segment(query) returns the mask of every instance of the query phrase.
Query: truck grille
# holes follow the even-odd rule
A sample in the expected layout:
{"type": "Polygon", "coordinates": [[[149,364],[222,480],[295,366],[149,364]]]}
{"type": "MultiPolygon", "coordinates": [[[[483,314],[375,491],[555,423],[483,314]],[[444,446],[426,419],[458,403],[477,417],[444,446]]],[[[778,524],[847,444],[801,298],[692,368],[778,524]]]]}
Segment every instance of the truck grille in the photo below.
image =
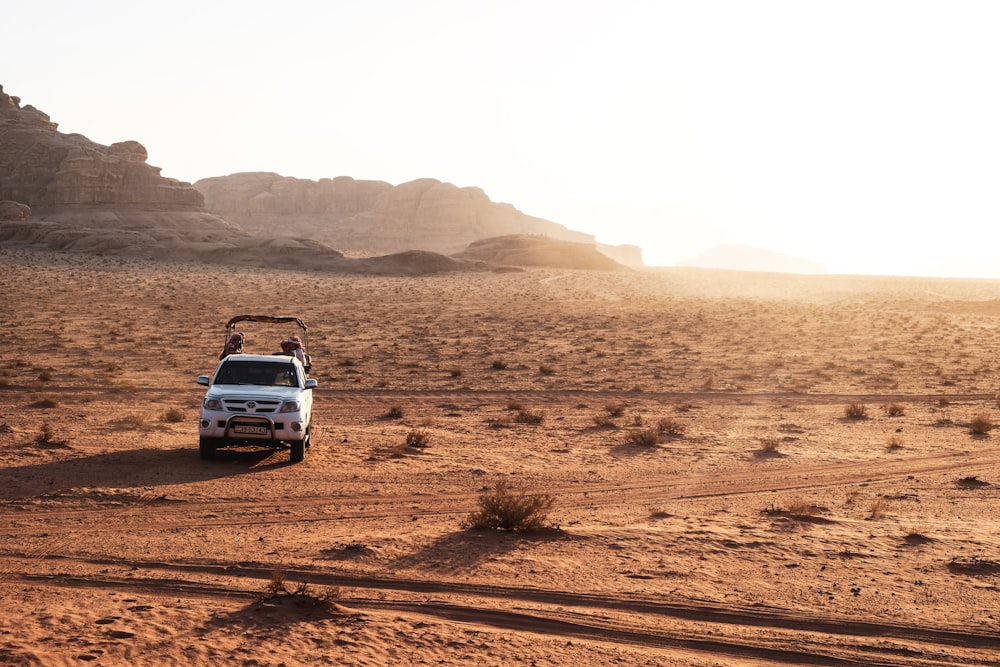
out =
{"type": "Polygon", "coordinates": [[[280,406],[281,402],[277,400],[269,399],[223,399],[223,406],[226,411],[252,414],[273,413],[277,412],[280,406]]]}

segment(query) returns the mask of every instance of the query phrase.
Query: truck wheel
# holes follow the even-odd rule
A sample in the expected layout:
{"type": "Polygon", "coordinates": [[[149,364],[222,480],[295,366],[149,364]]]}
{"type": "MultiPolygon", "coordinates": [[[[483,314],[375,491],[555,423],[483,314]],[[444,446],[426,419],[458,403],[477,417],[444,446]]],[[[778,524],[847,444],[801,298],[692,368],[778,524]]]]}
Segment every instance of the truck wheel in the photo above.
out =
{"type": "Polygon", "coordinates": [[[301,462],[304,458],[305,440],[300,440],[290,442],[290,462],[301,462]]]}
{"type": "Polygon", "coordinates": [[[199,442],[199,455],[202,460],[210,460],[214,459],[216,447],[214,440],[206,437],[200,437],[199,442]]]}

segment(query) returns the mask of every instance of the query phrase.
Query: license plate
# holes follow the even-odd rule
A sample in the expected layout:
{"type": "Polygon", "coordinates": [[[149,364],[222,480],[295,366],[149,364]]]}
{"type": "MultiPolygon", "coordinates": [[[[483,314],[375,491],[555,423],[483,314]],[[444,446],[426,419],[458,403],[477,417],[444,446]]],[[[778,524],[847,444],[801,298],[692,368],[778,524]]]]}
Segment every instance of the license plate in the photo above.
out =
{"type": "Polygon", "coordinates": [[[259,435],[266,435],[270,432],[266,426],[248,425],[237,424],[232,426],[232,431],[235,433],[259,435]]]}

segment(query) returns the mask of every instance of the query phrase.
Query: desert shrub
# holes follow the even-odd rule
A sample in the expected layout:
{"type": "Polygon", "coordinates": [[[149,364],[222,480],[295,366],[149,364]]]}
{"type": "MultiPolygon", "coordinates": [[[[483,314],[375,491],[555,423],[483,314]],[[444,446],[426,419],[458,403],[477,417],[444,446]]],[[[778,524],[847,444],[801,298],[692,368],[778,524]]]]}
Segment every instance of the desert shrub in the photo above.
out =
{"type": "Polygon", "coordinates": [[[38,374],[37,379],[42,382],[49,382],[54,378],[51,372],[47,370],[43,370],[38,374]]]}
{"type": "Polygon", "coordinates": [[[500,479],[493,487],[482,494],[478,501],[478,509],[465,519],[463,526],[468,529],[485,530],[524,531],[540,530],[550,527],[548,523],[548,514],[554,502],[554,497],[549,494],[532,494],[518,493],[512,490],[506,480],[500,479]]]}
{"type": "Polygon", "coordinates": [[[945,407],[950,406],[951,402],[949,398],[945,396],[938,397],[937,403],[939,407],[945,407]]]}
{"type": "Polygon", "coordinates": [[[762,454],[769,455],[779,454],[778,448],[780,444],[780,439],[773,437],[770,438],[764,438],[759,441],[761,445],[759,450],[762,454]]]}
{"type": "Polygon", "coordinates": [[[456,378],[457,378],[462,376],[462,370],[460,369],[453,369],[449,372],[451,377],[456,378]]]}
{"type": "Polygon", "coordinates": [[[492,361],[491,368],[495,370],[504,370],[508,368],[508,363],[501,359],[496,359],[492,361]]]}
{"type": "Polygon", "coordinates": [[[627,432],[624,439],[624,443],[629,445],[649,447],[657,445],[659,441],[659,432],[657,429],[649,428],[647,429],[634,429],[627,432]]]}
{"type": "Polygon", "coordinates": [[[308,598],[317,603],[326,606],[333,606],[336,601],[340,599],[341,593],[340,587],[332,586],[316,591],[311,590],[307,581],[301,581],[289,588],[284,572],[277,570],[273,570],[270,578],[265,587],[265,591],[260,600],[262,603],[282,595],[308,598]]]}
{"type": "Polygon", "coordinates": [[[168,423],[181,423],[184,419],[184,415],[178,408],[170,408],[161,415],[161,421],[168,423]]]}
{"type": "Polygon", "coordinates": [[[611,417],[614,418],[620,417],[624,414],[626,407],[624,404],[607,404],[604,409],[606,414],[611,417]]]}
{"type": "Polygon", "coordinates": [[[970,422],[970,433],[974,435],[984,435],[989,433],[996,426],[989,414],[981,413],[974,416],[970,422]]]}
{"type": "Polygon", "coordinates": [[[860,420],[868,418],[868,414],[867,407],[863,404],[859,402],[852,402],[845,407],[844,413],[846,418],[853,420],[860,420]]]}
{"type": "Polygon", "coordinates": [[[425,431],[417,429],[418,430],[411,430],[406,436],[405,442],[408,447],[419,448],[425,448],[429,446],[430,442],[430,435],[425,431]]]}
{"type": "Polygon", "coordinates": [[[787,514],[794,517],[802,517],[813,516],[819,513],[819,508],[809,501],[802,499],[794,499],[790,501],[786,510],[787,514]]]}
{"type": "Polygon", "coordinates": [[[119,423],[125,426],[136,427],[136,428],[144,426],[146,423],[146,416],[137,413],[133,413],[123,417],[119,423]]]}
{"type": "Polygon", "coordinates": [[[542,423],[544,419],[544,415],[541,413],[534,413],[524,409],[520,409],[513,418],[515,423],[535,425],[542,423]]]}
{"type": "Polygon", "coordinates": [[[543,364],[539,368],[539,373],[546,376],[550,376],[555,374],[555,369],[548,365],[543,364]]]}
{"type": "Polygon", "coordinates": [[[896,417],[903,416],[905,413],[904,407],[896,403],[893,403],[885,406],[885,412],[887,416],[892,417],[896,417]]]}
{"type": "Polygon", "coordinates": [[[869,519],[874,520],[878,520],[884,517],[888,512],[890,505],[890,501],[883,497],[877,497],[872,503],[870,509],[869,519]]]}
{"type": "Polygon", "coordinates": [[[47,398],[48,399],[42,399],[31,404],[29,407],[38,408],[49,409],[54,408],[59,406],[58,402],[56,400],[47,398]]]}
{"type": "Polygon", "coordinates": [[[903,448],[903,439],[898,436],[894,435],[889,438],[887,445],[887,449],[890,451],[895,451],[903,448]]]}
{"type": "Polygon", "coordinates": [[[47,444],[52,442],[54,433],[49,423],[45,422],[40,427],[39,433],[35,436],[35,442],[38,444],[47,444]]]}
{"type": "Polygon", "coordinates": [[[524,409],[524,406],[520,402],[513,399],[509,399],[506,404],[506,409],[510,411],[520,411],[524,409]]]}
{"type": "Polygon", "coordinates": [[[661,434],[669,436],[679,436],[685,434],[685,428],[684,424],[677,420],[669,417],[665,417],[660,419],[657,423],[657,431],[661,434]]]}
{"type": "Polygon", "coordinates": [[[382,415],[382,419],[402,419],[404,414],[402,408],[399,406],[393,406],[388,409],[388,411],[382,415]]]}
{"type": "Polygon", "coordinates": [[[598,428],[616,428],[617,426],[610,415],[604,413],[596,415],[592,418],[593,425],[598,428]]]}

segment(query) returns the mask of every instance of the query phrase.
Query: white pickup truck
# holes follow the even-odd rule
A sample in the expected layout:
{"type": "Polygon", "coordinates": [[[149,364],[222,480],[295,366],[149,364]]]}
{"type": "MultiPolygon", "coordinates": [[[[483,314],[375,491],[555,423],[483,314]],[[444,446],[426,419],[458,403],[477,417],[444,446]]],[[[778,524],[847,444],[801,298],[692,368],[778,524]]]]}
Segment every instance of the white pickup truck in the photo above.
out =
{"type": "MultiPolygon", "coordinates": [[[[201,407],[199,422],[199,450],[201,459],[213,459],[218,448],[233,445],[246,445],[281,448],[289,447],[291,462],[300,462],[311,443],[312,427],[313,389],[317,386],[317,381],[308,377],[308,369],[295,354],[247,354],[225,350],[213,374],[198,376],[197,383],[208,388],[201,407]]],[[[233,318],[227,326],[227,337],[232,335],[235,324],[242,321],[263,322],[297,322],[304,334],[306,326],[296,318],[282,318],[244,315],[233,318]]]]}

